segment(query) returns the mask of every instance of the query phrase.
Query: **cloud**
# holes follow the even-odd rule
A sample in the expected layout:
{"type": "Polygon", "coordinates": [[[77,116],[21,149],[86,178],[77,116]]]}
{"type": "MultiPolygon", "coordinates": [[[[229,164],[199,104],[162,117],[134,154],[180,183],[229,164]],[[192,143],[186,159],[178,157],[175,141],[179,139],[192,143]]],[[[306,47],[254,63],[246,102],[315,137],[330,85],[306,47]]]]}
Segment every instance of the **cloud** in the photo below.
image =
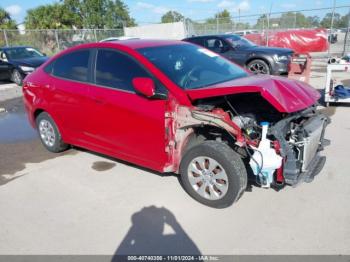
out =
{"type": "Polygon", "coordinates": [[[222,0],[218,5],[219,8],[222,9],[227,9],[232,12],[236,12],[240,11],[241,12],[249,11],[250,9],[250,4],[248,0],[244,0],[236,4],[236,2],[229,0],[222,0]]]}
{"type": "Polygon", "coordinates": [[[218,7],[221,8],[228,8],[230,9],[234,7],[235,5],[235,3],[231,1],[227,0],[224,0],[218,4],[218,7]]]}
{"type": "Polygon", "coordinates": [[[239,9],[241,11],[249,11],[250,9],[250,4],[249,2],[245,0],[246,1],[242,1],[238,4],[238,8],[236,9],[239,9]]]}
{"type": "Polygon", "coordinates": [[[22,11],[22,7],[16,4],[15,5],[11,5],[6,7],[5,9],[11,16],[15,16],[20,14],[22,11]]]}
{"type": "Polygon", "coordinates": [[[149,10],[154,13],[159,14],[163,14],[171,10],[169,8],[162,6],[157,6],[149,3],[143,2],[137,2],[137,4],[136,4],[138,9],[145,9],[149,10]]]}
{"type": "Polygon", "coordinates": [[[216,1],[214,0],[186,0],[189,2],[193,2],[206,3],[216,1]]]}
{"type": "Polygon", "coordinates": [[[318,0],[319,1],[315,1],[315,3],[317,6],[321,6],[322,5],[322,1],[318,0]]]}
{"type": "Polygon", "coordinates": [[[285,4],[281,4],[280,6],[285,9],[292,9],[296,7],[296,4],[294,3],[283,3],[285,4]]]}

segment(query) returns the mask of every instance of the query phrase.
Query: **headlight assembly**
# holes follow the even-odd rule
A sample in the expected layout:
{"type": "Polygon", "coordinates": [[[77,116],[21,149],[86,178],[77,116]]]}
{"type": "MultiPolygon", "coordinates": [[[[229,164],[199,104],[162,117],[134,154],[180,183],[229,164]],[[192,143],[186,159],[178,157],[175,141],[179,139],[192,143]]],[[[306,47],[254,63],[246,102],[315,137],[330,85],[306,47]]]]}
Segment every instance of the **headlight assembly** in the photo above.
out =
{"type": "Polygon", "coordinates": [[[276,61],[282,61],[280,62],[287,61],[289,60],[289,56],[285,55],[275,55],[274,57],[276,61]]]}
{"type": "Polygon", "coordinates": [[[31,72],[35,70],[35,68],[33,67],[23,66],[19,66],[22,71],[27,72],[31,72]]]}

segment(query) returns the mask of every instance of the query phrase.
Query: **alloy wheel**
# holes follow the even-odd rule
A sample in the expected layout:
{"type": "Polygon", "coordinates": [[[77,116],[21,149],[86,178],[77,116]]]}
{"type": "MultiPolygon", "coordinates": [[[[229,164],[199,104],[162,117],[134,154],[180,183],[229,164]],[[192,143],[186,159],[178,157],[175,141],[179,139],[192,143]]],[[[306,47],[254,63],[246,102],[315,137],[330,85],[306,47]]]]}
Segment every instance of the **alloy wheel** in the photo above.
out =
{"type": "Polygon", "coordinates": [[[40,136],[45,145],[49,147],[53,147],[55,143],[56,137],[54,129],[51,123],[48,121],[44,119],[40,121],[39,126],[39,130],[40,136]]]}
{"type": "Polygon", "coordinates": [[[252,73],[257,74],[268,74],[269,71],[267,67],[263,64],[259,62],[254,62],[256,63],[253,63],[249,65],[249,69],[252,73]]]}

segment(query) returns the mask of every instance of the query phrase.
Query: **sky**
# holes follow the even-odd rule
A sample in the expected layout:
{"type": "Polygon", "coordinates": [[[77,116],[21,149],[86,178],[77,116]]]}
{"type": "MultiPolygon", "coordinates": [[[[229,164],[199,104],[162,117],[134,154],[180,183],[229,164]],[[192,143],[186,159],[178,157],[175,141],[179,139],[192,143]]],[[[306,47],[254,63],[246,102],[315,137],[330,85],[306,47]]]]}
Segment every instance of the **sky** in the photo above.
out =
{"type": "MultiPolygon", "coordinates": [[[[160,21],[161,16],[169,10],[173,10],[179,12],[193,20],[203,20],[212,16],[219,11],[226,9],[230,11],[232,16],[236,17],[240,14],[242,16],[264,13],[268,13],[271,7],[272,12],[282,12],[306,9],[324,8],[333,6],[333,0],[244,0],[157,0],[123,0],[129,8],[131,15],[139,24],[152,23],[156,23],[160,21]]],[[[6,9],[18,23],[23,22],[27,10],[36,7],[40,5],[53,3],[58,1],[50,0],[1,0],[0,6],[6,9]]],[[[305,15],[318,15],[321,17],[329,11],[312,11],[304,12],[305,15]]],[[[350,6],[350,0],[336,0],[336,6],[350,6]]],[[[243,17],[239,20],[243,22],[254,22],[256,18],[243,17]]],[[[340,8],[335,11],[343,14],[349,12],[349,8],[340,8]]]]}

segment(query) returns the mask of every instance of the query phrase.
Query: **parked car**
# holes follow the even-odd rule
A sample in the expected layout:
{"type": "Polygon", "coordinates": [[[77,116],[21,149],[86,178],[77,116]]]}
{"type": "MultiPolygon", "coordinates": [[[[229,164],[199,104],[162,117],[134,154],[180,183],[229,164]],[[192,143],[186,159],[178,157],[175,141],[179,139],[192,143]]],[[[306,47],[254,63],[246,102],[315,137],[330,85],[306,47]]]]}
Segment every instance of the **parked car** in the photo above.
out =
{"type": "Polygon", "coordinates": [[[207,49],[186,42],[153,40],[131,40],[119,42],[86,44],[62,51],[25,78],[23,88],[25,106],[31,125],[38,130],[42,143],[51,152],[61,152],[74,145],[124,160],[160,172],[172,172],[180,174],[182,185],[191,197],[206,205],[217,208],[227,207],[240,198],[247,186],[248,173],[263,187],[277,187],[284,184],[295,185],[302,181],[311,181],[320,170],[325,159],[318,154],[322,148],[324,131],[329,119],[315,110],[320,94],[308,84],[285,78],[251,74],[228,60],[207,49]]]}
{"type": "Polygon", "coordinates": [[[134,37],[120,36],[122,37],[111,37],[98,41],[101,42],[109,42],[118,41],[131,40],[135,40],[140,38],[134,37]]]}
{"type": "Polygon", "coordinates": [[[285,75],[287,76],[290,68],[291,58],[294,52],[290,49],[272,47],[258,46],[255,44],[244,38],[234,34],[227,34],[223,35],[215,35],[191,37],[183,40],[185,41],[194,43],[207,48],[246,68],[252,72],[258,74],[285,75]]]}
{"type": "Polygon", "coordinates": [[[9,80],[11,77],[11,73],[13,70],[14,66],[11,64],[7,62],[0,59],[0,80],[9,80]]]}
{"type": "Polygon", "coordinates": [[[244,36],[250,34],[257,34],[260,32],[257,30],[242,30],[240,31],[235,31],[234,33],[235,35],[244,36]]]}
{"type": "Polygon", "coordinates": [[[23,78],[27,75],[31,73],[39,66],[46,61],[47,61],[48,57],[40,52],[34,48],[26,46],[18,46],[14,47],[6,47],[0,48],[0,68],[3,64],[6,69],[2,70],[4,79],[8,79],[14,82],[18,85],[21,85],[23,78]]]}

